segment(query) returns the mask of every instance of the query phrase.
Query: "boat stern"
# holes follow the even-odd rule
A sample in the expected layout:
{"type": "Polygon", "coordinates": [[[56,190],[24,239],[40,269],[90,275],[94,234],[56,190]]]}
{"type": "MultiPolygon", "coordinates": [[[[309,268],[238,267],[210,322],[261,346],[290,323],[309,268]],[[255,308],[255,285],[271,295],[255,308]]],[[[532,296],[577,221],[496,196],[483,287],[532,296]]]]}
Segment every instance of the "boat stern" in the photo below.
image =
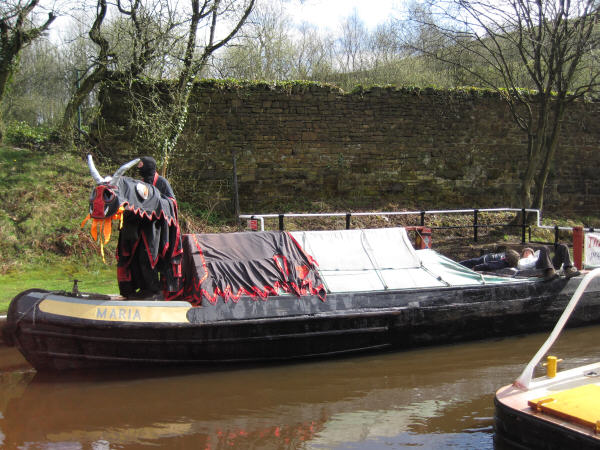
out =
{"type": "Polygon", "coordinates": [[[532,381],[528,389],[522,389],[512,385],[504,386],[497,391],[494,398],[495,412],[494,425],[496,442],[501,449],[503,444],[511,448],[536,448],[553,449],[576,448],[585,449],[600,448],[600,437],[597,420],[589,420],[591,413],[595,418],[597,405],[600,400],[600,362],[560,372],[556,377],[542,377],[532,381]]]}

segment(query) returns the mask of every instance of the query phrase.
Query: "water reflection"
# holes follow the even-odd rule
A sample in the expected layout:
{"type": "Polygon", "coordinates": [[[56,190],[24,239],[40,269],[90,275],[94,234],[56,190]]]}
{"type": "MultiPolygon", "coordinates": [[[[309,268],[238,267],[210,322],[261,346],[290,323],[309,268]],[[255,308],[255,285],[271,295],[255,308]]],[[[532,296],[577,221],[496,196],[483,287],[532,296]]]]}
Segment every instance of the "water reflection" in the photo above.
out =
{"type": "MultiPolygon", "coordinates": [[[[38,374],[14,362],[14,349],[0,349],[1,368],[0,377],[0,445],[4,448],[138,448],[152,445],[168,448],[378,448],[419,446],[427,448],[492,448],[493,394],[497,388],[513,381],[547,335],[534,336],[428,349],[418,351],[297,364],[202,372],[192,369],[115,372],[97,372],[90,374],[38,374]]],[[[600,356],[594,345],[600,338],[600,326],[570,331],[555,346],[556,353],[567,361],[564,367],[580,364],[589,356],[600,356]]]]}

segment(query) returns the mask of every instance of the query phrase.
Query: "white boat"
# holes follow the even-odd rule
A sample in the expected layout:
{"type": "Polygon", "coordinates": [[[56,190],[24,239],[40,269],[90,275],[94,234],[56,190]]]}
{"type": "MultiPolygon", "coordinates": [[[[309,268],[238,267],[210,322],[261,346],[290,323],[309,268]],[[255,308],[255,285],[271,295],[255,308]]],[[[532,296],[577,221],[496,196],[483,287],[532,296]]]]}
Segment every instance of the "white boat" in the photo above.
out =
{"type": "Polygon", "coordinates": [[[594,278],[600,276],[600,269],[596,269],[585,275],[550,336],[526,367],[521,375],[510,385],[500,388],[495,394],[495,443],[497,448],[558,449],[600,449],[600,362],[594,362],[567,370],[557,372],[557,363],[561,361],[554,356],[547,356],[546,375],[533,379],[534,370],[548,351],[560,333],[588,284],[594,278]]]}

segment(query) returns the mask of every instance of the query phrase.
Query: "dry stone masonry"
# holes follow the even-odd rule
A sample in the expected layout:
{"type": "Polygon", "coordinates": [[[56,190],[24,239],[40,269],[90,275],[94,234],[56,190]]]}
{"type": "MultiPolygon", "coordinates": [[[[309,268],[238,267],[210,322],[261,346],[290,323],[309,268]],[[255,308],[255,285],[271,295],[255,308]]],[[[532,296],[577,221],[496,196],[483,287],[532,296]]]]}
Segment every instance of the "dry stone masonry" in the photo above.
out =
{"type": "MultiPolygon", "coordinates": [[[[504,206],[518,207],[519,175],[525,166],[526,137],[516,126],[505,103],[495,93],[478,90],[443,90],[376,87],[345,93],[335,87],[301,82],[278,84],[205,81],[195,87],[189,118],[172,165],[172,183],[179,197],[202,207],[229,207],[232,196],[232,154],[236,155],[241,209],[243,213],[276,212],[321,201],[373,210],[391,203],[410,209],[469,208],[504,206]]],[[[570,107],[562,128],[561,143],[546,187],[544,211],[568,214],[596,214],[600,207],[600,102],[580,102],[570,107]]],[[[123,158],[139,152],[132,148],[132,131],[127,124],[127,107],[119,91],[104,90],[101,137],[104,148],[110,148],[114,157],[123,158]]]]}

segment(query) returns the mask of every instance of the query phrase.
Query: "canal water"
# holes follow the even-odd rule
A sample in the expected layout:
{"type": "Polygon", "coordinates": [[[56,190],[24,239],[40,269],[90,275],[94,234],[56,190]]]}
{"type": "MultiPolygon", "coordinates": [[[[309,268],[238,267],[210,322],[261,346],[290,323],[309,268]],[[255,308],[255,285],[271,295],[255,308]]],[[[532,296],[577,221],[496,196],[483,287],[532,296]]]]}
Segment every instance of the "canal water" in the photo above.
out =
{"type": "MultiPolygon", "coordinates": [[[[493,395],[498,388],[512,382],[548,336],[544,333],[526,336],[394,353],[284,365],[238,368],[234,370],[201,371],[197,369],[97,372],[89,374],[38,374],[28,366],[15,349],[0,346],[0,447],[8,449],[133,449],[150,447],[176,449],[387,449],[391,448],[462,449],[493,449],[493,395]]],[[[565,331],[550,352],[565,360],[560,367],[569,368],[600,357],[600,325],[565,331]]]]}

